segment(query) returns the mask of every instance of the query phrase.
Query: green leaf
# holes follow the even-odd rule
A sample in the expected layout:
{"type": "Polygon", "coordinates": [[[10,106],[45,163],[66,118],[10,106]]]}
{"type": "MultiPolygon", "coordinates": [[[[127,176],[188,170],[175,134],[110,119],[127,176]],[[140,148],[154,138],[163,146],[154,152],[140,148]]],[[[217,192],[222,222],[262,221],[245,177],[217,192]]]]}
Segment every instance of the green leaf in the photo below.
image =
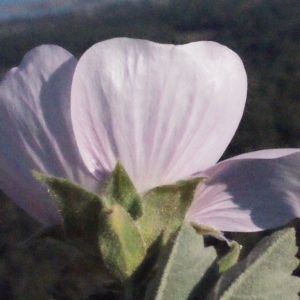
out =
{"type": "Polygon", "coordinates": [[[137,268],[143,260],[146,254],[145,245],[139,230],[131,217],[120,205],[116,204],[112,206],[101,197],[93,193],[88,191],[77,185],[66,180],[40,174],[35,172],[35,177],[47,184],[58,205],[64,220],[64,224],[67,240],[72,244],[90,254],[102,256],[105,265],[115,277],[122,281],[128,278],[137,268]]]}
{"type": "Polygon", "coordinates": [[[68,242],[91,254],[100,255],[98,243],[99,221],[100,215],[106,206],[103,200],[97,195],[84,189],[80,186],[66,180],[34,172],[34,176],[39,180],[45,183],[48,187],[53,197],[57,204],[64,221],[64,228],[68,242]]]}
{"type": "Polygon", "coordinates": [[[170,240],[158,263],[158,269],[156,277],[151,284],[150,284],[146,293],[146,300],[154,299],[157,300],[169,299],[176,300],[176,299],[180,300],[189,299],[199,282],[208,271],[214,264],[217,256],[214,247],[204,247],[203,237],[195,232],[195,231],[188,223],[184,223],[174,238],[170,240]]]}
{"type": "Polygon", "coordinates": [[[269,237],[264,238],[250,253],[246,259],[236,264],[221,276],[216,286],[208,299],[219,299],[223,300],[246,299],[266,300],[283,299],[288,300],[299,299],[298,294],[300,290],[300,278],[291,275],[299,263],[295,256],[297,249],[295,242],[295,229],[289,228],[274,233],[269,237]]]}
{"type": "Polygon", "coordinates": [[[130,277],[133,273],[141,264],[146,254],[145,246],[141,234],[129,214],[120,205],[115,204],[110,212],[104,214],[100,220],[100,227],[101,229],[99,237],[99,245],[103,256],[104,262],[108,268],[119,280],[123,281],[130,277]]]}
{"type": "Polygon", "coordinates": [[[236,264],[239,258],[240,252],[241,247],[240,246],[237,242],[233,241],[230,244],[231,249],[230,250],[225,256],[220,259],[218,263],[219,267],[219,272],[222,273],[226,271],[230,268],[235,264],[236,264]]]}
{"type": "Polygon", "coordinates": [[[138,221],[144,240],[148,248],[161,234],[163,231],[164,237],[164,241],[166,241],[170,235],[176,231],[181,225],[184,219],[186,212],[190,205],[193,199],[195,190],[198,185],[205,178],[195,178],[185,181],[181,181],[176,184],[157,187],[146,193],[143,199],[143,216],[138,221]]]}
{"type": "Polygon", "coordinates": [[[116,166],[110,176],[104,192],[105,197],[107,197],[109,201],[112,205],[116,203],[121,205],[131,216],[134,220],[142,216],[142,202],[141,197],[136,190],[130,178],[120,162],[117,162],[116,166]]]}

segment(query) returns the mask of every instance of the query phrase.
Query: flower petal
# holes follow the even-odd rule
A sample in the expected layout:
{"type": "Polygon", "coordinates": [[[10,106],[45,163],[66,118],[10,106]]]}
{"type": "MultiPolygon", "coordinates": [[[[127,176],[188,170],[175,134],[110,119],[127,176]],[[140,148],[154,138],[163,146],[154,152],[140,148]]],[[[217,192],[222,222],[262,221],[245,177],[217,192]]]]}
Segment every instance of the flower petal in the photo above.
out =
{"type": "Polygon", "coordinates": [[[239,57],[229,49],[214,42],[199,42],[180,46],[156,44],[148,41],[120,38],[99,43],[90,48],[80,59],[75,71],[71,96],[71,111],[74,130],[80,152],[89,170],[97,176],[102,173],[110,173],[119,158],[140,192],[144,191],[156,186],[175,182],[212,165],[217,162],[227,146],[236,130],[245,105],[247,80],[243,65],[239,57]]]}
{"type": "MultiPolygon", "coordinates": [[[[277,152],[278,157],[271,159],[262,158],[260,159],[235,159],[222,162],[202,173],[210,178],[197,188],[194,201],[186,215],[186,220],[192,221],[209,226],[224,231],[249,232],[278,227],[287,223],[297,217],[300,217],[300,149],[290,149],[292,154],[284,156],[279,155],[280,151],[277,152]]],[[[274,156],[274,151],[270,150],[270,152],[261,153],[264,157],[269,156],[274,156]]],[[[281,150],[281,155],[285,152],[281,150]]]]}
{"type": "Polygon", "coordinates": [[[70,97],[71,81],[77,61],[72,55],[60,47],[47,45],[38,47],[27,53],[19,67],[11,69],[0,84],[0,118],[1,122],[0,133],[1,148],[0,153],[0,188],[19,205],[38,220],[44,223],[57,223],[60,219],[58,211],[46,189],[32,176],[31,171],[34,170],[60,177],[64,177],[79,183],[86,183],[83,179],[88,172],[83,163],[77,148],[72,130],[70,116],[70,97]]]}
{"type": "Polygon", "coordinates": [[[298,152],[300,151],[300,149],[292,148],[287,148],[283,149],[268,149],[251,152],[246,153],[238,155],[228,159],[226,160],[244,159],[248,158],[255,159],[270,159],[277,158],[298,152]]]}

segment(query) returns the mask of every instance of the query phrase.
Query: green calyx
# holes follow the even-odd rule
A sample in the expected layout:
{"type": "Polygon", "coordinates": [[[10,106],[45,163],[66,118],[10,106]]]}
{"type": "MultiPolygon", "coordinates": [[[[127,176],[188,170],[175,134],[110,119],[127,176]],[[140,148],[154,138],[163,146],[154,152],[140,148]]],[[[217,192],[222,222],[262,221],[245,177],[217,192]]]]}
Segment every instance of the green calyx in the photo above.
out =
{"type": "Polygon", "coordinates": [[[166,242],[170,235],[176,231],[181,225],[184,219],[186,213],[193,199],[195,190],[198,185],[205,178],[193,178],[193,179],[182,181],[172,185],[166,185],[157,187],[147,192],[143,198],[143,216],[138,221],[141,231],[147,246],[149,246],[161,235],[163,235],[163,240],[166,242]]]}
{"type": "Polygon", "coordinates": [[[86,190],[81,187],[66,180],[41,174],[34,172],[35,177],[47,185],[60,210],[63,219],[66,238],[68,242],[76,246],[85,252],[92,255],[101,256],[106,266],[110,271],[118,280],[123,281],[132,274],[142,261],[146,253],[145,246],[140,232],[129,213],[111,197],[100,196],[86,190]]]}
{"type": "Polygon", "coordinates": [[[196,187],[204,178],[195,178],[170,185],[161,186],[148,191],[143,197],[138,193],[122,164],[119,161],[110,176],[102,194],[98,195],[86,190],[79,186],[66,180],[34,172],[35,177],[47,185],[60,210],[64,223],[64,227],[67,241],[81,249],[85,252],[94,255],[101,256],[109,270],[121,281],[126,280],[138,267],[146,256],[147,250],[160,236],[164,245],[171,235],[181,226],[187,210],[192,202],[196,187]]]}
{"type": "Polygon", "coordinates": [[[118,161],[115,168],[111,174],[109,178],[103,194],[102,196],[107,198],[109,203],[114,204],[118,204],[122,206],[130,215],[134,220],[142,216],[142,201],[141,197],[135,188],[131,180],[126,171],[120,162],[118,161]]]}
{"type": "Polygon", "coordinates": [[[66,180],[34,172],[34,176],[39,180],[46,184],[56,203],[63,219],[63,222],[66,238],[68,242],[76,246],[87,253],[94,255],[100,255],[99,250],[98,243],[99,221],[100,215],[109,209],[108,205],[104,202],[102,198],[95,194],[82,188],[82,187],[66,180]]]}
{"type": "MultiPolygon", "coordinates": [[[[139,194],[119,161],[107,182],[102,194],[98,195],[64,179],[34,173],[36,178],[46,184],[57,204],[62,216],[65,242],[77,247],[94,263],[93,269],[97,269],[99,274],[105,273],[113,281],[108,285],[103,285],[104,289],[123,297],[119,299],[143,299],[147,300],[174,299],[208,299],[212,300],[223,299],[240,299],[245,295],[257,299],[297,299],[300,288],[300,279],[291,275],[299,263],[295,255],[297,251],[294,230],[290,228],[275,232],[254,245],[246,256],[240,255],[240,246],[236,241],[226,241],[230,248],[224,256],[217,243],[209,247],[205,235],[220,237],[222,233],[211,228],[194,223],[188,223],[183,220],[193,199],[196,188],[206,178],[194,178],[169,185],[160,186],[150,190],[143,195],[139,194]]],[[[51,237],[57,239],[58,235],[51,228],[37,235],[37,237],[51,237]]]]}

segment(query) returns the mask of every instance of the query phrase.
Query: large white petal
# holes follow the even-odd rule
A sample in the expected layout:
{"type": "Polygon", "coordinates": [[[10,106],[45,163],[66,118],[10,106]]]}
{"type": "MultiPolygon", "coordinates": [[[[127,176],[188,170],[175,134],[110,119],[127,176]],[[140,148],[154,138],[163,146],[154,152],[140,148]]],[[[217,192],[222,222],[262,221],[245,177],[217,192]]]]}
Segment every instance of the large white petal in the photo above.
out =
{"type": "Polygon", "coordinates": [[[156,186],[171,183],[211,166],[218,161],[234,134],[241,118],[245,103],[247,86],[246,74],[240,58],[231,50],[214,42],[199,42],[180,46],[156,44],[148,41],[120,38],[99,43],[90,48],[80,59],[75,71],[71,96],[71,111],[74,130],[80,152],[90,171],[97,176],[102,173],[110,173],[119,158],[140,192],[156,186]]]}
{"type": "Polygon", "coordinates": [[[45,188],[38,181],[33,178],[31,171],[34,170],[60,177],[64,177],[87,186],[94,184],[94,180],[88,172],[83,163],[78,151],[71,125],[70,110],[70,92],[72,78],[77,61],[72,55],[60,47],[47,45],[38,47],[27,53],[19,67],[11,69],[0,84],[0,188],[19,205],[38,220],[44,223],[58,223],[60,219],[56,206],[45,188]]]}
{"type": "Polygon", "coordinates": [[[272,150],[254,154],[249,154],[248,157],[261,156],[262,158],[255,159],[251,158],[227,160],[218,164],[202,173],[210,178],[197,187],[195,198],[186,216],[187,220],[210,226],[223,231],[236,231],[247,232],[278,227],[287,223],[297,217],[300,217],[300,149],[291,149],[282,151],[272,150]],[[266,159],[267,156],[277,158],[266,159]],[[290,155],[281,156],[285,153],[290,155]]]}

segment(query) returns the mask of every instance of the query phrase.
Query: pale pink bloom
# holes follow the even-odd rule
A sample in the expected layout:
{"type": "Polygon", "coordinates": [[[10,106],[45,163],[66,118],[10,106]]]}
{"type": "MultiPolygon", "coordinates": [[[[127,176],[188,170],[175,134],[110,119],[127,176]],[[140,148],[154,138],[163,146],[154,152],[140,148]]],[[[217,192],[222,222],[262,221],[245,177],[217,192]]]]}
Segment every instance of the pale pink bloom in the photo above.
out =
{"type": "Polygon", "coordinates": [[[300,215],[300,149],[266,150],[247,154],[216,164],[235,133],[243,112],[246,98],[247,82],[245,70],[239,57],[232,50],[213,42],[198,42],[180,46],[155,44],[147,41],[118,38],[99,43],[90,48],[78,61],[68,52],[57,46],[43,46],[36,48],[27,54],[19,67],[11,70],[0,84],[0,142],[0,187],[18,204],[42,223],[60,222],[60,216],[53,201],[45,188],[31,176],[32,169],[48,174],[69,179],[98,193],[119,159],[123,164],[139,192],[143,193],[154,187],[175,182],[198,174],[210,177],[198,186],[194,200],[185,219],[226,231],[253,231],[280,226],[300,215]]]}

